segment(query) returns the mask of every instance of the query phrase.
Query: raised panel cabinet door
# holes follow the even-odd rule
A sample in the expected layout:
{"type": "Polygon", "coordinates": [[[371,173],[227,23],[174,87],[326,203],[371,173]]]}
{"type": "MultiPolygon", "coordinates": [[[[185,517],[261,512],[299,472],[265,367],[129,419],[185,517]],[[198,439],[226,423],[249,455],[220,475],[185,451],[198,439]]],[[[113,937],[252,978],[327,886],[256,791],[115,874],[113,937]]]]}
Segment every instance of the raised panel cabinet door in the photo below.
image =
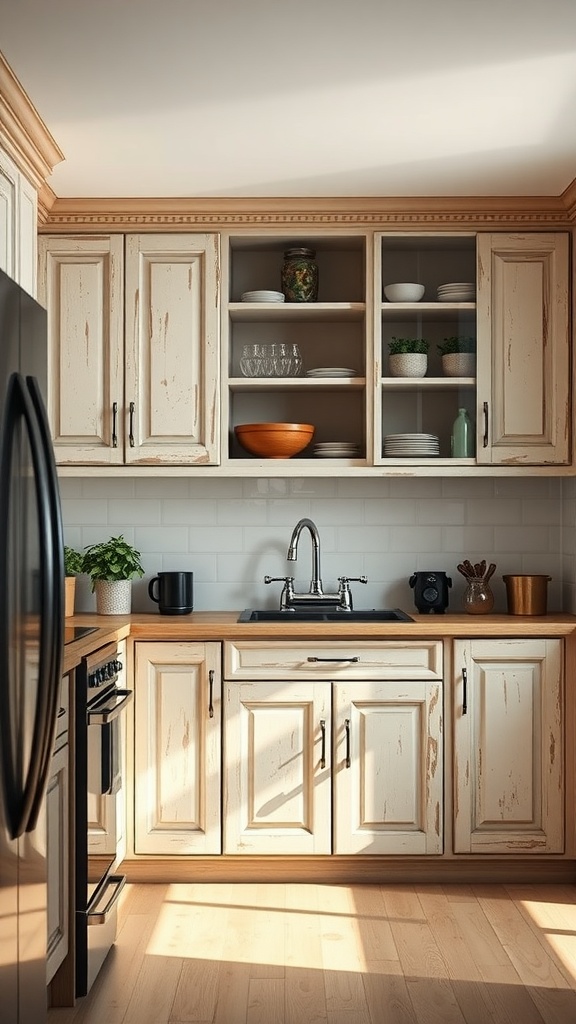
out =
{"type": "Polygon", "coordinates": [[[124,462],[123,408],[124,355],[123,346],[123,240],[121,234],[84,237],[40,236],[39,241],[39,299],[48,309],[48,409],[57,464],[62,465],[115,465],[124,462]]]}
{"type": "Polygon", "coordinates": [[[454,849],[456,853],[540,854],[564,852],[563,652],[562,641],[556,639],[510,640],[456,641],[454,645],[454,849]]]}
{"type": "Polygon", "coordinates": [[[331,684],[324,682],[279,682],[226,682],[224,721],[224,854],[331,854],[331,684]]]}
{"type": "Polygon", "coordinates": [[[140,235],[126,237],[126,409],[128,441],[125,460],[130,463],[188,465],[217,463],[219,459],[219,237],[210,234],[140,235]]]}
{"type": "Polygon", "coordinates": [[[69,945],[68,912],[70,882],[69,869],[69,807],[68,796],[69,774],[69,747],[66,742],[53,755],[45,802],[45,808],[47,832],[47,868],[48,890],[47,913],[48,926],[47,931],[47,984],[51,981],[67,954],[69,945]]]}
{"type": "Polygon", "coordinates": [[[135,854],[219,854],[221,850],[221,680],[219,643],[140,642],[135,644],[135,766],[134,770],[135,854]]]}
{"type": "Polygon", "coordinates": [[[335,854],[441,854],[443,849],[443,762],[442,691],[440,682],[415,680],[398,682],[335,683],[334,778],[334,850],[335,854]]]}
{"type": "Polygon", "coordinates": [[[479,234],[478,239],[477,337],[477,462],[482,463],[517,465],[567,464],[570,460],[570,433],[569,235],[559,232],[546,234],[479,234]]]}

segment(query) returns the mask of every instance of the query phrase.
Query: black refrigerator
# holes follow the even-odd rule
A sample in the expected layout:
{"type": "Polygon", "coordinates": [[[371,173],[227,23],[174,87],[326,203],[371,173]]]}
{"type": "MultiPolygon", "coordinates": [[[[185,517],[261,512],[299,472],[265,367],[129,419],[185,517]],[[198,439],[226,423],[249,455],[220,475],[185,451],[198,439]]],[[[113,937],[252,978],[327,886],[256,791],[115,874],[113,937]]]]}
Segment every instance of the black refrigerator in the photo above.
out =
{"type": "Polygon", "coordinates": [[[58,483],[43,397],[47,382],[47,311],[0,270],[0,1018],[3,1024],[39,1024],[46,1019],[47,870],[46,829],[43,805],[55,734],[62,666],[64,623],[63,594],[64,585],[62,528],[58,483]]]}

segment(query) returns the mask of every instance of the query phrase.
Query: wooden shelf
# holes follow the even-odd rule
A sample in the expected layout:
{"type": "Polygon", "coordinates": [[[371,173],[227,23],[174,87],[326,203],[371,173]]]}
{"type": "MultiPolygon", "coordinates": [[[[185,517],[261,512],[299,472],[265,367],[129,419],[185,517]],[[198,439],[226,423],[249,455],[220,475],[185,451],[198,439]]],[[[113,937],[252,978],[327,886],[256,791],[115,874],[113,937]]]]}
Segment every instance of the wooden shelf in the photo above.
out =
{"type": "Polygon", "coordinates": [[[228,304],[228,311],[231,321],[236,322],[244,321],[273,322],[296,320],[301,321],[331,322],[336,321],[362,321],[366,312],[366,303],[349,303],[345,302],[333,303],[293,303],[277,302],[259,303],[233,302],[228,304]]]}

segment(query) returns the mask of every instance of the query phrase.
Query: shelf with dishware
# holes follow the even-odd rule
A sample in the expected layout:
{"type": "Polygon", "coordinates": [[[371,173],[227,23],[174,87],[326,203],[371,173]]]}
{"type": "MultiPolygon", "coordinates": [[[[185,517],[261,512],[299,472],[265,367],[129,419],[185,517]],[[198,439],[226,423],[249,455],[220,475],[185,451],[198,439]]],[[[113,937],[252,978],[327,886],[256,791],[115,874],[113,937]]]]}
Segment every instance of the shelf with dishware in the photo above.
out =
{"type": "Polygon", "coordinates": [[[298,460],[300,464],[312,459],[331,457],[366,461],[367,431],[367,275],[369,235],[324,233],[297,239],[286,236],[242,234],[229,237],[228,264],[222,287],[229,300],[223,310],[222,324],[224,377],[222,398],[223,435],[228,437],[227,459],[247,463],[259,456],[242,446],[236,428],[250,423],[264,429],[265,423],[293,428],[297,424],[310,424],[314,429],[313,437],[303,450],[286,457],[268,456],[277,461],[298,460]],[[314,266],[317,290],[297,301],[286,279],[286,257],[295,254],[314,266]],[[342,418],[342,396],[346,394],[346,417],[342,418]]]}

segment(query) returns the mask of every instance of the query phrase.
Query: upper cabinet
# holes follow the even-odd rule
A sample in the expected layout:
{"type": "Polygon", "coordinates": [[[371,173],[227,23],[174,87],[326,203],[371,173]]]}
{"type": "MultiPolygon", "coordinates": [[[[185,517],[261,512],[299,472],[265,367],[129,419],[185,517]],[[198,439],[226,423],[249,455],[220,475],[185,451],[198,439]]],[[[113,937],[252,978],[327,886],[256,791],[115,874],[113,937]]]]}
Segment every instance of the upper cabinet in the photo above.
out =
{"type": "Polygon", "coordinates": [[[31,295],[36,295],[37,263],[37,191],[6,153],[0,147],[0,268],[16,281],[31,295]]]}
{"type": "Polygon", "coordinates": [[[40,237],[40,292],[49,309],[51,380],[50,410],[58,462],[62,466],[186,467],[241,476],[439,475],[568,471],[573,466],[571,373],[569,235],[564,231],[515,234],[462,231],[365,231],[332,227],[298,235],[251,228],[220,234],[155,234],[47,236],[40,237]],[[293,457],[267,458],[249,452],[238,440],[236,426],[267,423],[312,424],[315,433],[307,446],[293,457]],[[304,302],[282,292],[286,251],[312,252],[318,275],[317,296],[304,302]],[[470,422],[467,447],[454,441],[454,423],[464,410],[470,422]],[[425,351],[408,368],[398,367],[398,350],[415,347],[425,351]],[[417,283],[421,295],[391,295],[388,285],[417,283]]]}
{"type": "Polygon", "coordinates": [[[147,235],[74,237],[42,236],[39,241],[40,292],[49,312],[49,341],[51,391],[48,402],[57,460],[60,465],[178,465],[215,464],[219,455],[218,364],[219,332],[218,309],[218,237],[209,234],[147,235]]]}
{"type": "Polygon", "coordinates": [[[403,463],[421,467],[421,471],[457,465],[532,466],[570,464],[570,432],[569,237],[567,233],[546,234],[384,234],[377,237],[375,267],[375,359],[376,371],[375,462],[390,466],[403,463]],[[399,370],[391,356],[394,348],[413,347],[416,340],[425,343],[427,360],[420,377],[415,369],[399,370]],[[416,301],[388,301],[383,288],[398,281],[423,284],[425,294],[416,301]],[[452,447],[453,425],[460,409],[466,409],[471,425],[471,448],[466,453],[452,447]],[[443,356],[445,349],[464,350],[457,355],[443,356]]]}
{"type": "Polygon", "coordinates": [[[480,425],[477,459],[479,463],[510,464],[567,464],[570,458],[571,415],[570,406],[569,281],[569,234],[480,234],[478,241],[478,366],[477,414],[480,425]]]}

